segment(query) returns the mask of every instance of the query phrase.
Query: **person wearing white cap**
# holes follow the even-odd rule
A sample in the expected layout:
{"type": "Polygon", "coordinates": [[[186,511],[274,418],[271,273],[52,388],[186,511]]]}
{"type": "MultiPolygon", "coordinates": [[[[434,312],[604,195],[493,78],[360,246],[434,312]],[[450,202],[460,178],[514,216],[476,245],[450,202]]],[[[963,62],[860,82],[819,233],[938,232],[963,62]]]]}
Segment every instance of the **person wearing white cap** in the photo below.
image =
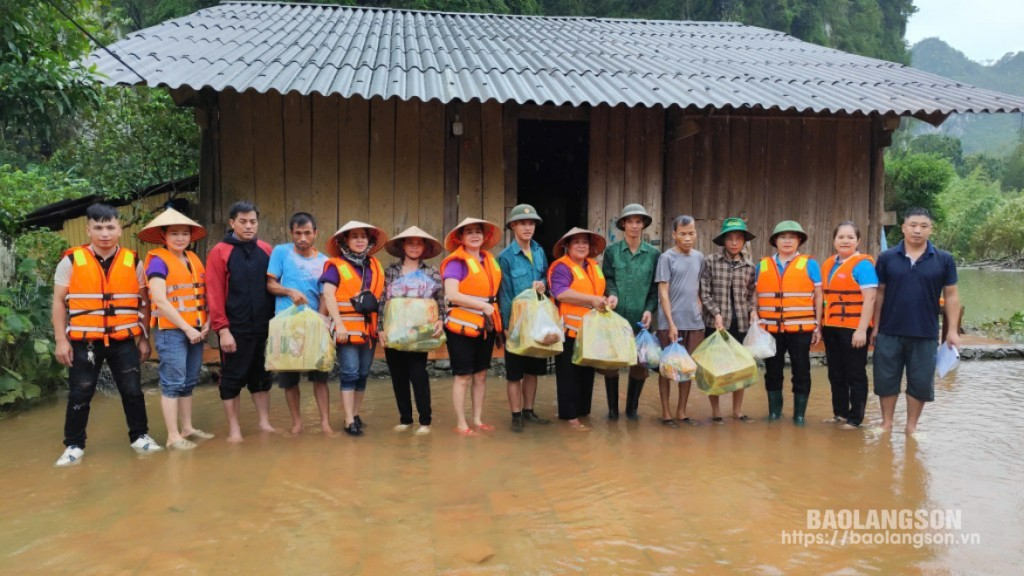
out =
{"type": "Polygon", "coordinates": [[[363,422],[359,414],[376,345],[378,304],[383,292],[384,276],[381,264],[372,255],[384,247],[387,237],[384,231],[370,224],[357,221],[348,221],[334,235],[325,250],[333,257],[325,264],[321,278],[322,294],[328,311],[333,321],[333,329],[336,339],[342,401],[345,411],[345,432],[352,436],[363,436],[363,422]]]}
{"type": "Polygon", "coordinates": [[[384,273],[385,279],[383,296],[380,300],[378,332],[381,345],[385,347],[385,358],[388,365],[400,418],[400,423],[394,427],[399,432],[407,430],[413,423],[410,384],[419,416],[419,426],[414,433],[421,435],[429,433],[432,420],[430,381],[426,368],[428,352],[404,351],[387,347],[383,319],[385,306],[390,296],[392,286],[396,280],[419,272],[427,276],[434,284],[432,296],[436,304],[439,317],[433,328],[433,337],[439,337],[444,333],[443,322],[444,300],[443,282],[438,269],[425,261],[440,255],[442,250],[441,243],[428,233],[415,226],[411,226],[386,243],[385,251],[399,259],[386,267],[384,273]]]}
{"type": "Polygon", "coordinates": [[[164,244],[149,251],[145,260],[146,277],[152,304],[151,326],[155,328],[154,341],[160,360],[159,370],[162,410],[168,434],[166,445],[170,449],[189,450],[197,446],[187,438],[211,439],[214,435],[195,428],[192,422],[192,395],[200,375],[204,344],[210,328],[205,292],[205,267],[199,257],[187,248],[189,244],[205,237],[207,233],[202,226],[172,208],[168,208],[139,232],[137,237],[144,242],[164,244]]]}
{"type": "Polygon", "coordinates": [[[490,367],[495,342],[502,331],[502,320],[497,300],[502,274],[496,259],[487,251],[499,242],[500,229],[489,221],[473,218],[465,218],[445,238],[445,246],[450,252],[441,265],[441,274],[444,281],[445,295],[449,305],[445,325],[451,368],[454,374],[453,401],[457,419],[456,432],[464,436],[474,436],[479,431],[493,431],[494,427],[482,421],[487,371],[490,367]],[[467,423],[464,412],[466,393],[472,384],[473,427],[467,423]]]}

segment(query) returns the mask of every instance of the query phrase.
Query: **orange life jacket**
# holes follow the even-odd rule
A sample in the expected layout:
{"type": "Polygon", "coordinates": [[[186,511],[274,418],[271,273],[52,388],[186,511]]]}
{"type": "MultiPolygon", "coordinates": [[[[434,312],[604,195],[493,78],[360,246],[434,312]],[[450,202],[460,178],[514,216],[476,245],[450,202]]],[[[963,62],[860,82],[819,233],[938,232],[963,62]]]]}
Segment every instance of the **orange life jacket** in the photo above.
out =
{"type": "MultiPolygon", "coordinates": [[[[467,268],[468,274],[459,284],[459,292],[463,295],[492,304],[494,309],[491,319],[496,332],[502,331],[502,321],[497,301],[497,296],[502,276],[497,260],[488,252],[482,249],[483,263],[482,267],[479,259],[471,255],[460,246],[443,260],[440,268],[442,275],[450,262],[460,259],[467,268]]],[[[452,332],[470,337],[477,337],[485,332],[485,315],[479,310],[455,305],[449,302],[445,328],[452,332]]]]}
{"type": "MultiPolygon", "coordinates": [[[[167,248],[156,248],[149,251],[145,260],[144,268],[147,269],[153,257],[159,256],[168,268],[166,280],[166,298],[189,325],[201,329],[208,319],[205,291],[205,268],[201,260],[194,252],[184,251],[190,266],[187,266],[167,248]]],[[[155,304],[152,308],[150,326],[157,326],[161,329],[177,329],[170,319],[163,316],[155,304]]]]}
{"type": "MultiPolygon", "coordinates": [[[[549,268],[547,276],[548,283],[550,287],[553,269],[560,263],[568,267],[572,275],[572,282],[568,288],[578,292],[598,296],[604,295],[606,282],[603,272],[595,260],[590,258],[586,258],[587,266],[586,271],[568,256],[563,256],[555,261],[549,268]]],[[[590,312],[591,308],[559,301],[559,311],[568,336],[575,339],[582,326],[582,320],[584,315],[590,312]]]]}
{"type": "Polygon", "coordinates": [[[784,273],[780,274],[774,257],[766,257],[761,260],[756,289],[758,301],[758,315],[764,322],[764,328],[770,333],[787,333],[810,332],[815,329],[814,296],[814,284],[807,272],[807,264],[810,259],[808,255],[797,255],[785,268],[784,273]]]}
{"type": "MultiPolygon", "coordinates": [[[[357,344],[364,344],[377,338],[377,331],[378,313],[375,311],[367,315],[356,312],[351,303],[351,299],[363,290],[364,280],[357,274],[355,269],[345,258],[330,258],[325,265],[325,270],[333,265],[339,272],[339,283],[335,292],[338,309],[343,324],[344,332],[335,327],[336,334],[348,334],[348,343],[357,344]]],[[[371,274],[370,284],[368,290],[379,300],[383,294],[384,276],[383,270],[377,258],[367,257],[368,269],[364,269],[364,274],[371,274]]]]}
{"type": "Polygon", "coordinates": [[[135,252],[121,248],[116,252],[106,274],[87,244],[66,251],[63,257],[72,256],[72,272],[65,302],[68,309],[68,325],[66,330],[70,340],[81,341],[103,340],[106,344],[111,340],[124,340],[142,334],[140,307],[141,299],[139,292],[140,287],[136,273],[137,258],[135,252]]]}
{"type": "Polygon", "coordinates": [[[828,326],[854,329],[858,327],[864,303],[863,294],[859,285],[853,277],[853,270],[862,261],[874,262],[871,256],[857,253],[838,266],[833,273],[824,275],[823,282],[823,288],[825,303],[823,325],[828,326]]]}

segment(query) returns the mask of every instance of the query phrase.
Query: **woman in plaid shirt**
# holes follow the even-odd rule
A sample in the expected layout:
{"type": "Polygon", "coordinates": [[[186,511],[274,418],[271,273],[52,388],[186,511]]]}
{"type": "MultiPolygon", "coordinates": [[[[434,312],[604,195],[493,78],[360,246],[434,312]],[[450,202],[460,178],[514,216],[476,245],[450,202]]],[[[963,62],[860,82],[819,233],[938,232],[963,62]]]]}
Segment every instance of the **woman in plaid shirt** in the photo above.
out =
{"type": "MultiPolygon", "coordinates": [[[[724,247],[722,251],[709,253],[704,261],[700,277],[700,297],[703,307],[703,316],[707,337],[718,330],[727,330],[731,336],[742,342],[751,324],[757,322],[755,282],[755,267],[751,260],[742,253],[745,243],[757,237],[748,231],[745,221],[740,218],[727,218],[723,223],[721,233],[712,240],[716,245],[724,247]]],[[[744,393],[743,389],[732,393],[732,417],[743,422],[751,421],[741,410],[744,393]]],[[[721,418],[718,396],[709,396],[714,418],[721,418]]]]}

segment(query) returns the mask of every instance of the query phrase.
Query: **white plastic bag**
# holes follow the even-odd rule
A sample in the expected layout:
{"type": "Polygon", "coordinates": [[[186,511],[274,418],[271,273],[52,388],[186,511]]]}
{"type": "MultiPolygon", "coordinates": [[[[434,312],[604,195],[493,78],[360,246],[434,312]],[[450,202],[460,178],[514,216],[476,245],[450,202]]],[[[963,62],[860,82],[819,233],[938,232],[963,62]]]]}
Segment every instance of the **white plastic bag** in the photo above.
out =
{"type": "Polygon", "coordinates": [[[757,323],[751,325],[742,345],[748,350],[755,359],[765,359],[774,357],[777,352],[776,343],[774,337],[757,323]]]}
{"type": "Polygon", "coordinates": [[[960,359],[960,354],[957,348],[947,343],[940,343],[937,351],[936,362],[936,369],[940,378],[944,378],[946,375],[957,367],[960,359]]]}

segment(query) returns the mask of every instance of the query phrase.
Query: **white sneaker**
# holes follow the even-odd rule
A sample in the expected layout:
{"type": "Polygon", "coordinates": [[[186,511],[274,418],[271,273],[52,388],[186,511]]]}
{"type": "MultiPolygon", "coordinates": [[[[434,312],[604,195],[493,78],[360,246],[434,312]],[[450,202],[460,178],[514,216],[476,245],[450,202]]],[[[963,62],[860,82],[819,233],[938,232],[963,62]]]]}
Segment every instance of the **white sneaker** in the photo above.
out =
{"type": "Polygon", "coordinates": [[[416,435],[425,435],[430,433],[431,429],[429,425],[420,425],[415,432],[416,435]]]}
{"type": "Polygon", "coordinates": [[[163,446],[160,445],[147,434],[144,434],[131,443],[131,447],[138,453],[143,454],[152,452],[156,452],[164,450],[163,446]]]}
{"type": "Polygon", "coordinates": [[[79,464],[84,456],[84,450],[77,446],[68,446],[63,453],[55,463],[55,466],[60,467],[66,467],[79,464]]]}

